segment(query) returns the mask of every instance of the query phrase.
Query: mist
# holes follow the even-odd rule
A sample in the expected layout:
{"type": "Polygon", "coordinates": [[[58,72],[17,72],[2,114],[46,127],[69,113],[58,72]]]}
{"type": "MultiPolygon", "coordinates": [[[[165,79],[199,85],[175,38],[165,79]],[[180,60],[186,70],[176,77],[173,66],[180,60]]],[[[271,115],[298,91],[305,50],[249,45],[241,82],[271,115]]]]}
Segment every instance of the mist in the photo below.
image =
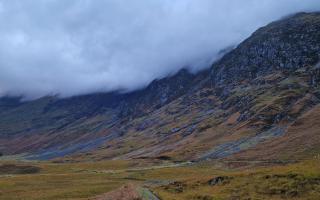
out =
{"type": "Polygon", "coordinates": [[[33,99],[48,95],[58,95],[62,97],[98,92],[105,92],[117,90],[130,91],[144,87],[155,79],[164,77],[186,67],[195,72],[207,67],[219,57],[218,53],[224,48],[238,44],[249,36],[258,28],[287,15],[303,11],[307,12],[320,10],[320,0],[140,0],[136,1],[122,0],[101,0],[97,1],[87,0],[0,0],[0,95],[18,96],[22,95],[25,99],[33,99]]]}

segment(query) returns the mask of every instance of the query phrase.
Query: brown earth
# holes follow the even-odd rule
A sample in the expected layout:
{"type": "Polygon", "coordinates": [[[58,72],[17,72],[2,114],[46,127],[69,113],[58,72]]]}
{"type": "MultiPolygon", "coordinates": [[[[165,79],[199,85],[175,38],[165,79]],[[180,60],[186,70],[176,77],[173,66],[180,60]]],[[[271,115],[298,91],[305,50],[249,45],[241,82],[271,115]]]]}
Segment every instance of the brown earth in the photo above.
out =
{"type": "Polygon", "coordinates": [[[142,199],[138,193],[137,191],[137,187],[131,184],[128,184],[116,190],[100,195],[90,199],[91,200],[142,200],[142,199]]]}
{"type": "Polygon", "coordinates": [[[40,172],[41,169],[39,167],[33,166],[21,165],[7,164],[3,164],[1,165],[0,166],[0,175],[3,174],[32,174],[40,172]]]}

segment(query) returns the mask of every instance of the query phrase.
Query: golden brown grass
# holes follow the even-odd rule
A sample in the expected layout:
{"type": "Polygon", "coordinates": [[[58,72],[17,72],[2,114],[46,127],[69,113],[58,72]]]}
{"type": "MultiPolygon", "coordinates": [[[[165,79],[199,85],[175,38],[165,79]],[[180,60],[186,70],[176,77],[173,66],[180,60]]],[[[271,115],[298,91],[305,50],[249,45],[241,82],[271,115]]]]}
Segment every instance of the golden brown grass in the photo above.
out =
{"type": "Polygon", "coordinates": [[[250,199],[266,199],[271,200],[290,199],[303,200],[308,199],[313,200],[320,199],[320,160],[313,160],[311,161],[306,161],[296,164],[292,164],[285,166],[281,166],[252,168],[248,168],[240,170],[230,171],[211,171],[209,166],[198,169],[199,174],[191,173],[177,184],[173,184],[156,188],[155,191],[161,199],[172,200],[192,199],[209,200],[215,200],[224,199],[228,200],[237,199],[241,200],[250,199]],[[225,176],[230,178],[229,182],[212,186],[208,184],[208,180],[218,176],[225,176]],[[205,170],[209,173],[204,173],[205,170]]]}
{"type": "Polygon", "coordinates": [[[244,167],[236,169],[227,169],[225,164],[204,162],[204,163],[186,166],[159,168],[156,167],[140,168],[144,161],[111,161],[79,163],[45,163],[41,162],[25,163],[21,163],[40,167],[41,171],[37,174],[21,175],[6,175],[0,177],[0,200],[18,200],[22,199],[33,200],[80,200],[85,199],[111,191],[129,183],[143,185],[155,181],[161,182],[159,184],[149,185],[154,192],[162,199],[167,200],[198,199],[202,200],[235,199],[299,199],[308,199],[312,200],[320,199],[320,160],[315,159],[295,164],[291,164],[283,166],[278,166],[258,167],[255,162],[253,167],[244,167]],[[229,177],[230,180],[214,186],[208,184],[208,180],[219,176],[229,177]]]}

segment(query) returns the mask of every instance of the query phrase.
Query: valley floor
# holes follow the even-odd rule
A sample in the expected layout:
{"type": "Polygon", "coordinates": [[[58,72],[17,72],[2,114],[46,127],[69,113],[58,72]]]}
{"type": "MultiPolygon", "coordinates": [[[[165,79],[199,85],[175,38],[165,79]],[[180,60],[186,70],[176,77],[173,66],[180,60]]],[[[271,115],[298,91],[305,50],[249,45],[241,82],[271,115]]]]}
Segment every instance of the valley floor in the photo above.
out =
{"type": "Polygon", "coordinates": [[[256,200],[269,199],[274,200],[287,199],[320,200],[320,158],[313,159],[292,163],[253,161],[249,162],[239,161],[211,162],[207,161],[199,163],[171,163],[167,161],[134,160],[128,161],[112,161],[69,163],[45,162],[0,161],[0,200],[7,200],[101,200],[118,199],[137,200],[141,199],[156,200],[244,200],[256,200]]]}

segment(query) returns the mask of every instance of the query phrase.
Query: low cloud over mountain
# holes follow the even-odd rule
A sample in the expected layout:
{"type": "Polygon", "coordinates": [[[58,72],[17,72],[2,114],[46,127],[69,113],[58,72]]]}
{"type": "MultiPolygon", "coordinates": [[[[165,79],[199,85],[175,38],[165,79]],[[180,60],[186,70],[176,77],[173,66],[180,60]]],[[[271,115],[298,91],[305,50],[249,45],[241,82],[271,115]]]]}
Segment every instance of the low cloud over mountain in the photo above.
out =
{"type": "Polygon", "coordinates": [[[0,95],[22,95],[29,99],[51,94],[60,94],[62,97],[100,91],[122,90],[128,91],[143,87],[156,78],[160,78],[173,73],[186,66],[195,71],[208,66],[217,58],[220,50],[239,43],[259,27],[281,17],[297,12],[320,10],[319,0],[214,0],[141,0],[137,1],[111,0],[92,1],[88,0],[52,0],[48,1],[42,0],[37,1],[29,0],[0,0],[0,95]]]}

